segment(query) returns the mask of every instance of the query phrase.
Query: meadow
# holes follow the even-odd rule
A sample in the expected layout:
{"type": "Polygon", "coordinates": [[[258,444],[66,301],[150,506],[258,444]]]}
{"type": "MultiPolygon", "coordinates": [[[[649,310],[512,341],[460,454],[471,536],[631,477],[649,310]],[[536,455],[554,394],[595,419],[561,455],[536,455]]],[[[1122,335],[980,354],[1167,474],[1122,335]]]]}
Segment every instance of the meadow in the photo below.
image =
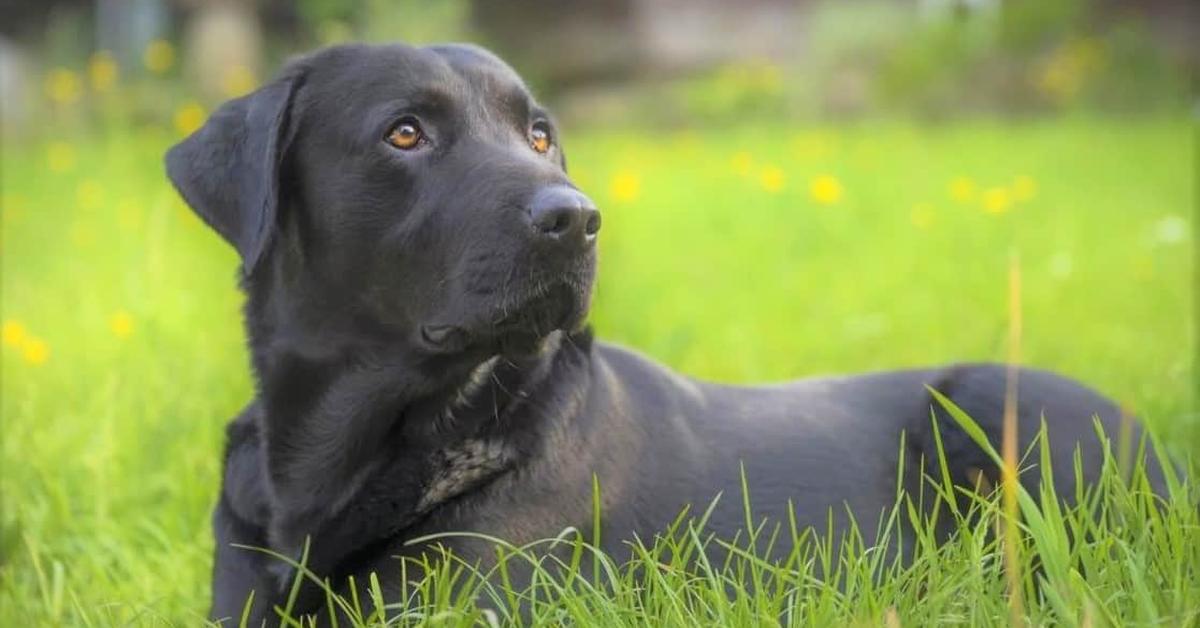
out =
{"type": "MultiPolygon", "coordinates": [[[[602,207],[601,268],[591,320],[600,338],[634,347],[690,375],[727,382],[764,382],[804,376],[956,361],[1003,360],[1007,350],[1007,273],[1015,258],[1023,282],[1022,362],[1065,372],[1114,396],[1143,418],[1170,451],[1182,459],[1200,452],[1200,424],[1193,407],[1193,122],[1182,116],[1117,119],[1082,116],[1014,122],[975,120],[928,126],[892,120],[841,126],[798,126],[758,123],[673,130],[571,128],[564,139],[574,179],[602,207]]],[[[236,254],[183,205],[164,178],[160,157],[179,129],[131,124],[5,141],[2,158],[2,289],[0,625],[198,625],[207,607],[211,547],[209,513],[218,485],[223,426],[252,395],[235,282],[236,254]]],[[[806,580],[732,594],[715,568],[694,578],[671,570],[613,572],[614,592],[560,582],[538,618],[589,625],[727,623],[762,625],[783,617],[793,624],[924,625],[932,622],[1006,624],[1004,581],[985,523],[964,526],[962,537],[906,570],[850,569],[846,588],[806,580]]],[[[1031,524],[1024,561],[1045,568],[1041,576],[1025,575],[1030,623],[1195,625],[1200,619],[1200,536],[1193,502],[1180,490],[1160,513],[1147,497],[1112,480],[1097,504],[1101,524],[1053,511],[1044,516],[1064,529],[1088,530],[1088,542],[1070,543],[1031,524]]],[[[496,618],[456,599],[431,602],[406,620],[468,625],[496,618]]]]}

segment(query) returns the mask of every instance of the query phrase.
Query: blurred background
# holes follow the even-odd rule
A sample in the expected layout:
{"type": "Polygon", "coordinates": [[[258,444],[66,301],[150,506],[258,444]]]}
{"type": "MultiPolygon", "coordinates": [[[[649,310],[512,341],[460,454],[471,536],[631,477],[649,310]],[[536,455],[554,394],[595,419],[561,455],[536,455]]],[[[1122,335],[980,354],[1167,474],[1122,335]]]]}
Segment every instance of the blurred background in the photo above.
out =
{"type": "Polygon", "coordinates": [[[240,326],[235,253],[185,207],[165,179],[160,158],[167,147],[198,127],[221,101],[255,90],[291,55],[343,41],[422,43],[462,39],[489,46],[510,62],[560,118],[572,177],[602,208],[601,270],[592,320],[600,337],[635,347],[691,375],[735,383],[966,360],[1003,360],[1007,354],[1007,276],[1015,262],[1023,281],[1023,362],[1066,372],[1114,396],[1147,421],[1176,454],[1200,452],[1200,422],[1194,409],[1196,137],[1200,4],[1186,0],[743,0],[433,0],[426,1],[0,0],[0,408],[3,424],[0,527],[0,625],[196,622],[205,609],[211,542],[207,518],[217,486],[223,425],[253,394],[240,326]]]}
{"type": "Polygon", "coordinates": [[[851,120],[887,112],[937,119],[980,113],[1021,116],[1083,110],[1130,114],[1188,104],[1189,78],[1199,62],[1200,8],[1186,0],[892,0],[837,2],[790,0],[601,0],[597,1],[377,0],[50,0],[42,2],[4,1],[0,45],[6,132],[37,128],[47,102],[58,107],[82,104],[92,115],[103,105],[120,105],[114,112],[135,123],[169,122],[187,97],[204,108],[251,89],[291,54],[345,41],[476,41],[496,49],[567,117],[625,121],[632,117],[660,125],[681,126],[703,121],[783,116],[851,120]],[[100,100],[108,92],[120,92],[115,103],[100,100]]]}

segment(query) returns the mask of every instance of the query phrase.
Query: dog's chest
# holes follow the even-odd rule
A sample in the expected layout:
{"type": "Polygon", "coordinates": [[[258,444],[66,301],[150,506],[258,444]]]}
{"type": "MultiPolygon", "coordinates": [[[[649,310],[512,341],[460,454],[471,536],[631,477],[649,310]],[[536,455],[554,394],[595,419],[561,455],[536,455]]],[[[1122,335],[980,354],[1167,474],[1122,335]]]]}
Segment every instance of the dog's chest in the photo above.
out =
{"type": "Polygon", "coordinates": [[[418,511],[424,511],[468,491],[489,479],[512,463],[514,456],[510,447],[498,440],[471,439],[449,448],[444,449],[434,454],[432,461],[433,472],[418,504],[418,511]]]}

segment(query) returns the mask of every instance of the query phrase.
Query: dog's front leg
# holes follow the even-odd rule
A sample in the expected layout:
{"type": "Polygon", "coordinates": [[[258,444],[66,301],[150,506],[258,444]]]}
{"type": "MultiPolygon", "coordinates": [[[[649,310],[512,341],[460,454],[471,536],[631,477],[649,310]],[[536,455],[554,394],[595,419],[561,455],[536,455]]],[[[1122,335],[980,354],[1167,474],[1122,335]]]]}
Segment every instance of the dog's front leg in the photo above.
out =
{"type": "Polygon", "coordinates": [[[384,459],[407,397],[405,371],[397,367],[360,367],[337,370],[327,365],[295,360],[277,380],[264,382],[265,407],[262,429],[267,482],[272,502],[268,539],[272,549],[299,560],[306,538],[311,538],[309,567],[315,572],[332,567],[331,560],[313,560],[317,557],[339,557],[347,551],[323,541],[327,524],[359,496],[362,485],[384,459]]]}

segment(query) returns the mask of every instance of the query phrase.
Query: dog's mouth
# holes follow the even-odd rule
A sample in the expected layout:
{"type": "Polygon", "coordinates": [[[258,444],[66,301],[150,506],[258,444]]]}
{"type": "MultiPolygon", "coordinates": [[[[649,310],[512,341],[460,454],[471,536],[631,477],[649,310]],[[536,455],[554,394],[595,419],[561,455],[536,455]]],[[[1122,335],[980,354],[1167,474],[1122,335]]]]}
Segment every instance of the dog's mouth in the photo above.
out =
{"type": "Polygon", "coordinates": [[[590,300],[590,290],[587,284],[569,278],[550,283],[540,283],[524,293],[507,299],[491,308],[483,308],[483,312],[469,323],[429,323],[420,328],[421,342],[435,353],[452,353],[474,350],[505,355],[524,355],[536,352],[543,339],[556,330],[574,331],[584,322],[590,300]]]}

